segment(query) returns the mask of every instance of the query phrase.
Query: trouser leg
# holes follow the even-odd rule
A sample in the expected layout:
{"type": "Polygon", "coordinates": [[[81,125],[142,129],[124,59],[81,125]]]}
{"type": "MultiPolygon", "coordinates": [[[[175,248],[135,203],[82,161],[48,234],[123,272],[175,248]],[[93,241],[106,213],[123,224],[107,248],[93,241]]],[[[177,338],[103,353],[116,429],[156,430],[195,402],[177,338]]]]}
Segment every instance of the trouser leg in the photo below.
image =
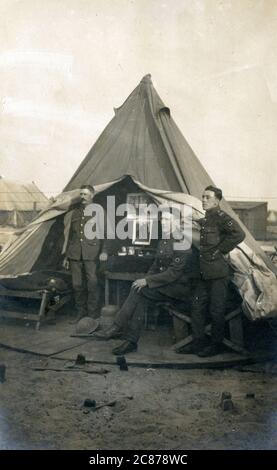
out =
{"type": "Polygon", "coordinates": [[[207,281],[201,280],[200,279],[195,288],[194,292],[192,296],[191,311],[191,323],[193,336],[195,341],[200,341],[204,340],[205,335],[205,331],[206,317],[209,300],[208,285],[207,281]]]}
{"type": "Polygon", "coordinates": [[[127,329],[130,321],[134,312],[136,309],[137,305],[141,299],[140,294],[133,289],[132,287],[127,298],[117,313],[115,317],[114,323],[119,329],[123,331],[127,329]]]}
{"type": "Polygon", "coordinates": [[[83,260],[85,275],[86,279],[87,299],[87,312],[90,317],[95,318],[99,316],[99,288],[98,281],[96,273],[96,265],[95,261],[91,260],[83,260]]]}
{"type": "Polygon", "coordinates": [[[135,296],[136,305],[132,313],[129,318],[128,326],[125,332],[125,339],[132,342],[137,343],[139,339],[144,323],[146,309],[149,303],[153,304],[158,301],[163,301],[167,300],[167,297],[156,289],[151,289],[147,287],[143,287],[135,296]]]}
{"type": "Polygon", "coordinates": [[[219,343],[223,341],[224,337],[225,315],[226,303],[228,284],[228,278],[222,278],[222,279],[211,280],[210,293],[210,313],[212,321],[211,333],[211,337],[212,343],[219,343]]]}
{"type": "Polygon", "coordinates": [[[124,336],[127,341],[136,343],[139,339],[144,322],[145,314],[148,302],[163,301],[167,300],[167,296],[161,293],[156,289],[149,289],[147,286],[138,291],[131,289],[128,297],[117,314],[114,322],[117,327],[124,332],[124,336]]]}
{"type": "Polygon", "coordinates": [[[82,261],[70,260],[70,266],[72,277],[72,283],[74,295],[75,305],[77,313],[80,318],[87,315],[87,295],[85,281],[82,261]]]}
{"type": "Polygon", "coordinates": [[[150,289],[149,287],[143,287],[140,292],[141,296],[147,299],[153,303],[158,302],[166,302],[172,300],[172,299],[162,292],[162,289],[158,288],[154,288],[150,289]]]}
{"type": "Polygon", "coordinates": [[[124,338],[128,341],[135,343],[137,343],[140,337],[144,322],[146,303],[147,301],[142,297],[141,297],[134,310],[124,334],[124,338]]]}

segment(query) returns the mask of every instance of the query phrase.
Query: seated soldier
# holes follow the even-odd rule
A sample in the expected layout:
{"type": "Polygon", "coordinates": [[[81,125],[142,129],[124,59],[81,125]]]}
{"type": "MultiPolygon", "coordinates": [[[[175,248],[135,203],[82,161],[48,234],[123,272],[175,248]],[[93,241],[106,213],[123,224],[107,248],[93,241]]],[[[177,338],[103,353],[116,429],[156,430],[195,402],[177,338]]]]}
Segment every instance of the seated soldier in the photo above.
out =
{"type": "Polygon", "coordinates": [[[176,233],[176,227],[174,227],[174,215],[168,212],[163,215],[161,220],[163,237],[159,242],[155,259],[153,264],[143,279],[136,280],[133,284],[128,297],[116,315],[114,321],[113,326],[105,332],[96,335],[101,339],[123,338],[124,342],[112,350],[113,354],[118,355],[124,354],[136,350],[141,331],[143,325],[145,308],[149,302],[174,302],[179,299],[186,303],[189,309],[190,297],[190,280],[195,252],[195,248],[184,249],[180,249],[180,245],[173,236],[173,232],[176,233]]]}

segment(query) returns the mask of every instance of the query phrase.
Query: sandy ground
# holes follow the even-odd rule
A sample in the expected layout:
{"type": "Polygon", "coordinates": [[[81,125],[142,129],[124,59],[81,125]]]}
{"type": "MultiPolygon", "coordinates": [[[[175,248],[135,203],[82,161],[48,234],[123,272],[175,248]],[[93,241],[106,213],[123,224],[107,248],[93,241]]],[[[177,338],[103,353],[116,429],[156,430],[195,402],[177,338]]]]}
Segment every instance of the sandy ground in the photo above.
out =
{"type": "MultiPolygon", "coordinates": [[[[195,449],[277,449],[277,409],[276,405],[277,365],[272,362],[264,365],[244,366],[244,372],[232,369],[218,370],[184,370],[131,368],[127,371],[120,371],[118,366],[107,366],[109,372],[103,375],[93,375],[82,372],[35,371],[31,368],[44,366],[61,368],[68,365],[56,359],[42,359],[37,356],[1,349],[0,350],[0,363],[6,363],[6,381],[0,384],[0,449],[7,449],[164,449],[188,450],[195,449]],[[223,391],[231,392],[235,407],[233,411],[223,411],[220,406],[220,398],[223,391]],[[97,405],[116,400],[115,406],[105,406],[92,412],[82,404],[87,398],[96,400],[97,405]],[[255,393],[254,399],[245,395],[255,393]]],[[[99,365],[89,366],[99,369],[99,365]]]]}

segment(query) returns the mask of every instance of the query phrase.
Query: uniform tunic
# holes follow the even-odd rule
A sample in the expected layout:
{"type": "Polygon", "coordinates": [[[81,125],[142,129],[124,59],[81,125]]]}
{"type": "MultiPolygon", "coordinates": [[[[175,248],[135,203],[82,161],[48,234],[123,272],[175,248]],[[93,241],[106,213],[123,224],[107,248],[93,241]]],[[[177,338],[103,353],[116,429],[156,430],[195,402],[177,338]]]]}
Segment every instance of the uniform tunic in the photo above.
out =
{"type": "Polygon", "coordinates": [[[167,240],[160,240],[158,246],[154,262],[145,277],[147,285],[138,292],[132,288],[128,297],[115,317],[115,325],[124,332],[125,339],[135,343],[138,341],[143,323],[145,309],[150,302],[170,302],[174,304],[177,300],[181,300],[189,309],[190,295],[190,280],[194,263],[195,252],[194,248],[184,251],[178,250],[174,245],[174,241],[172,238],[167,240]]]}
{"type": "Polygon", "coordinates": [[[214,209],[207,211],[205,218],[199,220],[200,226],[200,274],[203,279],[218,279],[228,276],[229,272],[229,267],[224,257],[227,254],[236,247],[239,243],[243,241],[245,234],[237,222],[230,217],[227,213],[219,209],[214,209]]]}
{"type": "Polygon", "coordinates": [[[98,257],[103,241],[97,238],[91,240],[86,237],[84,233],[85,225],[93,216],[85,216],[84,213],[85,208],[81,205],[73,210],[72,215],[67,248],[66,255],[69,259],[77,261],[84,260],[94,260],[98,257]]]}

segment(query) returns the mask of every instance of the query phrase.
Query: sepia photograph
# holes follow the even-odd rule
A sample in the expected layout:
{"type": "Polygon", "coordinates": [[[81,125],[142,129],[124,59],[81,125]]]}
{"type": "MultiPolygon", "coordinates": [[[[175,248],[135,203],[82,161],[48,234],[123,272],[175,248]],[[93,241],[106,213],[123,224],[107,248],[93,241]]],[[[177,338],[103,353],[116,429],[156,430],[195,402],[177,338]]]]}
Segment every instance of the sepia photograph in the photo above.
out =
{"type": "MultiPolygon", "coordinates": [[[[277,451],[277,20],[277,0],[0,0],[0,426],[0,463],[9,458],[9,451],[87,451],[86,465],[109,465],[117,468],[138,465],[191,465],[190,452],[219,451],[222,465],[232,456],[237,464],[237,451],[277,451]]],[[[213,465],[211,452],[206,461],[213,465]]]]}

